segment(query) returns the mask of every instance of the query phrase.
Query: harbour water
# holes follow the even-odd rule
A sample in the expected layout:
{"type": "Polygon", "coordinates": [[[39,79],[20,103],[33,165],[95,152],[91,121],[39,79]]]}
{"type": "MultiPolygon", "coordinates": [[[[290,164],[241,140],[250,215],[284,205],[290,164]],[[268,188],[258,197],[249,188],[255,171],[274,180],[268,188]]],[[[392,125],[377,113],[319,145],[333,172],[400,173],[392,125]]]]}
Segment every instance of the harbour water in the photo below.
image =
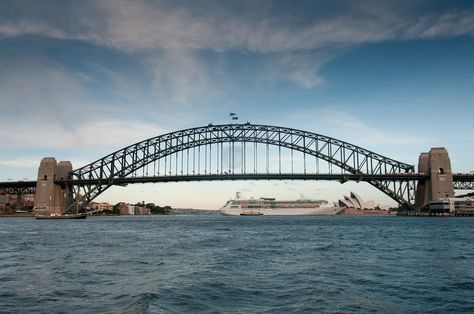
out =
{"type": "Polygon", "coordinates": [[[266,313],[309,312],[346,313],[359,312],[404,313],[474,313],[474,243],[473,238],[474,218],[404,217],[359,217],[329,216],[282,217],[169,216],[123,217],[90,217],[85,220],[41,221],[30,218],[0,218],[0,313],[32,312],[49,313],[192,313],[200,312],[225,313],[266,313]]]}

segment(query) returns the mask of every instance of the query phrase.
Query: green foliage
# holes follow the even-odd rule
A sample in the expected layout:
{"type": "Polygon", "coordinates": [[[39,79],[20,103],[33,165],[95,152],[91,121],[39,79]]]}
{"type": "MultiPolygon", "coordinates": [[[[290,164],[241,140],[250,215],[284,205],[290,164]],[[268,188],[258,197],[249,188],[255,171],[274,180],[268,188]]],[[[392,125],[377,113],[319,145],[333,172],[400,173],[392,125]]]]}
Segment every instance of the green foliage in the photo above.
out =
{"type": "Polygon", "coordinates": [[[153,203],[147,203],[145,206],[145,207],[150,209],[151,210],[155,209],[156,207],[157,206],[153,203]]]}
{"type": "Polygon", "coordinates": [[[170,206],[161,207],[161,206],[156,205],[153,203],[146,203],[148,204],[144,205],[145,207],[150,209],[151,214],[159,215],[163,215],[170,214],[171,208],[170,206]]]}
{"type": "Polygon", "coordinates": [[[29,206],[23,206],[21,209],[23,210],[31,213],[33,210],[33,206],[31,205],[27,205],[29,206]]]}
{"type": "Polygon", "coordinates": [[[5,206],[5,213],[6,213],[10,214],[15,212],[15,208],[12,204],[8,203],[6,203],[5,206]]]}
{"type": "Polygon", "coordinates": [[[170,214],[171,208],[170,206],[160,207],[162,206],[155,206],[154,208],[150,208],[152,214],[158,214],[165,215],[170,214]]]}
{"type": "Polygon", "coordinates": [[[114,215],[120,215],[120,207],[121,203],[120,202],[116,204],[112,207],[112,209],[111,213],[114,215]]]}
{"type": "MultiPolygon", "coordinates": [[[[156,215],[169,215],[172,209],[171,206],[163,206],[165,207],[158,206],[153,203],[150,203],[140,202],[136,204],[133,206],[145,207],[150,209],[150,213],[156,215]]],[[[116,215],[120,215],[120,207],[122,203],[120,202],[113,206],[112,214],[116,215]]]]}

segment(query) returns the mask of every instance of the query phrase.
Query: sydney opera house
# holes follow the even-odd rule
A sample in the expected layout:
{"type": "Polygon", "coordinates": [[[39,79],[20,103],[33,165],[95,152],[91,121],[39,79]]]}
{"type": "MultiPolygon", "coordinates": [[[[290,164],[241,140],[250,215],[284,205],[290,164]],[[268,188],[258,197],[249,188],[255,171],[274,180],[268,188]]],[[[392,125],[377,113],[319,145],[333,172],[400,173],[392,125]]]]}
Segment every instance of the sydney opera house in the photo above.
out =
{"type": "Polygon", "coordinates": [[[375,201],[370,201],[364,202],[360,196],[353,192],[350,192],[350,196],[348,196],[344,195],[344,198],[338,200],[338,206],[343,208],[348,207],[346,208],[363,209],[374,209],[375,205],[375,201]]]}

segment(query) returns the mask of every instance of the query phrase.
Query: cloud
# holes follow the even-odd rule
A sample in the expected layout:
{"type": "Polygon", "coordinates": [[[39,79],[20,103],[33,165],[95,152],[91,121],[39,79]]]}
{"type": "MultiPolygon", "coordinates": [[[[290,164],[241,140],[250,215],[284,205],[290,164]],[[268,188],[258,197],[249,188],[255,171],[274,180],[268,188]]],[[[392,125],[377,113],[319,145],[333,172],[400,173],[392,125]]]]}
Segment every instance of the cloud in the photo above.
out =
{"type": "Polygon", "coordinates": [[[351,112],[343,107],[336,108],[321,107],[310,111],[306,110],[303,112],[295,112],[288,116],[288,123],[297,125],[297,129],[309,130],[313,130],[317,133],[322,133],[318,130],[324,130],[322,134],[328,136],[341,140],[345,140],[365,148],[388,146],[425,145],[433,143],[434,139],[425,137],[421,135],[416,135],[404,133],[399,130],[392,132],[379,128],[357,115],[352,114],[351,112]],[[314,117],[318,117],[317,130],[314,129],[314,117]]]}
{"type": "Polygon", "coordinates": [[[335,57],[335,53],[329,52],[325,50],[322,50],[317,52],[303,52],[283,54],[278,56],[275,61],[267,64],[269,76],[275,81],[287,80],[303,87],[303,88],[310,89],[320,85],[324,83],[324,77],[319,74],[321,69],[324,65],[327,62],[335,57]]]}
{"type": "Polygon", "coordinates": [[[157,128],[156,126],[138,122],[114,120],[104,120],[100,121],[95,121],[85,122],[73,129],[67,130],[58,125],[50,124],[37,125],[34,130],[38,131],[32,135],[32,130],[28,125],[7,127],[0,135],[0,140],[5,148],[41,148],[64,149],[76,148],[87,149],[108,149],[112,150],[121,148],[142,140],[165,133],[163,129],[157,128]]]}
{"type": "Polygon", "coordinates": [[[73,39],[119,50],[129,54],[139,54],[149,63],[154,74],[154,86],[162,97],[177,103],[184,103],[203,94],[203,90],[210,89],[212,95],[217,89],[213,90],[208,76],[209,68],[198,52],[207,51],[222,54],[234,51],[245,51],[260,55],[271,56],[266,60],[269,77],[279,80],[288,80],[306,88],[313,88],[325,82],[319,72],[324,64],[348,48],[367,43],[422,38],[431,38],[474,34],[474,11],[454,9],[436,12],[423,1],[393,4],[389,1],[372,2],[368,1],[346,2],[342,5],[332,7],[333,14],[322,15],[315,5],[309,7],[303,5],[290,9],[278,2],[255,3],[251,1],[234,3],[217,1],[191,2],[104,0],[78,4],[72,1],[67,1],[60,4],[49,2],[39,4],[29,1],[20,3],[8,2],[14,14],[0,23],[0,37],[9,37],[31,34],[63,39],[73,39]],[[56,8],[51,13],[46,9],[52,7],[56,8]]]}
{"type": "Polygon", "coordinates": [[[36,59],[21,60],[13,58],[0,58],[0,62],[4,65],[0,77],[0,109],[3,113],[1,120],[17,119],[20,115],[24,122],[36,123],[41,122],[59,123],[68,128],[72,121],[71,117],[79,118],[84,115],[91,114],[94,110],[81,87],[84,77],[54,62],[36,59]]]}
{"type": "Polygon", "coordinates": [[[192,54],[184,50],[174,50],[156,54],[150,57],[149,62],[152,66],[154,74],[153,85],[159,97],[165,100],[169,100],[173,103],[182,104],[189,104],[193,98],[204,98],[212,99],[217,95],[217,91],[213,86],[208,77],[206,68],[203,63],[198,61],[192,54]]]}
{"type": "Polygon", "coordinates": [[[40,160],[40,158],[30,158],[26,159],[22,158],[21,159],[9,160],[0,160],[0,166],[10,167],[23,168],[37,168],[39,164],[38,160],[40,160]]]}
{"type": "Polygon", "coordinates": [[[338,7],[333,17],[315,14],[313,19],[300,19],[300,15],[305,17],[307,8],[303,5],[295,12],[285,14],[274,2],[267,6],[250,2],[238,3],[243,7],[237,11],[233,5],[215,1],[211,1],[197,4],[170,5],[165,2],[147,1],[101,1],[97,4],[104,14],[105,23],[99,23],[105,28],[98,32],[104,43],[112,45],[116,48],[129,51],[162,49],[173,50],[202,50],[225,51],[239,49],[265,54],[294,52],[301,50],[310,50],[329,46],[377,42],[405,37],[416,38],[430,36],[473,34],[474,28],[473,11],[452,10],[447,12],[432,12],[422,5],[396,5],[383,1],[376,4],[372,2],[347,3],[347,8],[338,7]]]}
{"type": "Polygon", "coordinates": [[[466,11],[452,11],[437,15],[432,13],[420,17],[418,21],[406,29],[405,33],[405,37],[409,39],[424,38],[429,38],[444,37],[464,35],[474,35],[474,12],[465,10],[466,11]]]}
{"type": "Polygon", "coordinates": [[[90,91],[89,84],[97,84],[88,75],[53,61],[41,58],[20,59],[0,56],[2,71],[0,78],[0,121],[2,128],[0,139],[6,148],[20,147],[41,148],[71,148],[75,147],[88,148],[117,148],[163,133],[167,125],[174,124],[177,120],[184,121],[182,112],[170,113],[156,110],[143,94],[134,87],[137,83],[130,83],[120,74],[103,67],[94,70],[100,71],[100,77],[106,77],[109,83],[100,85],[103,90],[109,88],[115,92],[113,100],[103,100],[90,91]],[[149,122],[141,122],[132,118],[135,113],[146,111],[149,122]],[[112,102],[122,97],[128,97],[127,102],[136,105],[124,107],[112,102]]]}
{"type": "Polygon", "coordinates": [[[49,37],[63,39],[70,37],[66,33],[59,29],[52,26],[48,25],[46,21],[37,21],[22,20],[15,22],[8,22],[0,24],[0,37],[14,37],[29,34],[45,35],[49,37]]]}

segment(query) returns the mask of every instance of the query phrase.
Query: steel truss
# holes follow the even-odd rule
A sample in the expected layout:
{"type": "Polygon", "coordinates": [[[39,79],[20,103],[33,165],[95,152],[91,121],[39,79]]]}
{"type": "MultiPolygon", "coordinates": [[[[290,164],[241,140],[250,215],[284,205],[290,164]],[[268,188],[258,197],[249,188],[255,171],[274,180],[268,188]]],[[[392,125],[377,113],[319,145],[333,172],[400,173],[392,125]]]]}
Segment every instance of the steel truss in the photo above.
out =
{"type": "Polygon", "coordinates": [[[474,190],[474,173],[470,172],[472,173],[459,173],[453,174],[453,178],[454,188],[456,190],[474,190]]]}
{"type": "Polygon", "coordinates": [[[7,182],[0,182],[0,195],[12,194],[16,195],[29,194],[35,194],[36,190],[36,181],[9,181],[7,182]]]}
{"type": "Polygon", "coordinates": [[[454,189],[457,190],[474,190],[474,178],[473,181],[454,181],[454,189]]]}
{"type": "Polygon", "coordinates": [[[31,194],[35,194],[36,192],[36,187],[0,187],[0,195],[18,195],[31,194]]]}
{"type": "MultiPolygon", "coordinates": [[[[172,162],[171,156],[175,154],[176,177],[190,175],[189,155],[204,150],[210,160],[212,147],[220,147],[220,169],[212,170],[206,166],[203,173],[196,167],[193,159],[192,175],[201,176],[204,181],[208,175],[220,176],[221,180],[251,179],[257,172],[257,155],[266,154],[266,169],[265,173],[269,173],[269,164],[276,162],[269,159],[269,145],[291,150],[293,157],[293,151],[303,153],[305,160],[304,176],[315,175],[306,171],[306,156],[311,156],[317,160],[323,160],[331,166],[337,166],[342,174],[355,175],[378,175],[377,179],[365,180],[399,203],[409,207],[413,206],[415,186],[415,178],[408,176],[414,173],[414,166],[391,159],[352,144],[319,134],[290,128],[246,123],[247,124],[235,124],[213,125],[182,130],[147,139],[121,149],[72,172],[73,180],[64,183],[71,185],[76,201],[81,205],[89,202],[113,185],[120,184],[125,178],[129,178],[128,184],[140,182],[136,172],[141,172],[144,177],[160,178],[170,176],[171,172],[166,170],[166,161],[172,162]],[[234,158],[246,158],[246,143],[255,143],[255,167],[247,170],[244,165],[241,169],[236,169],[234,158]],[[165,159],[165,173],[148,168],[156,166],[156,162],[165,159]],[[223,142],[232,148],[228,157],[222,149],[223,142]],[[265,144],[267,150],[257,153],[257,144],[265,144]],[[222,163],[224,159],[229,160],[229,169],[224,170],[222,163]],[[242,147],[240,152],[236,147],[238,142],[242,147]]],[[[282,174],[281,156],[278,174],[282,174]]],[[[293,170],[287,175],[297,177],[293,170]]],[[[346,180],[355,180],[353,176],[346,180]]],[[[333,175],[331,167],[329,175],[333,175]]]]}

